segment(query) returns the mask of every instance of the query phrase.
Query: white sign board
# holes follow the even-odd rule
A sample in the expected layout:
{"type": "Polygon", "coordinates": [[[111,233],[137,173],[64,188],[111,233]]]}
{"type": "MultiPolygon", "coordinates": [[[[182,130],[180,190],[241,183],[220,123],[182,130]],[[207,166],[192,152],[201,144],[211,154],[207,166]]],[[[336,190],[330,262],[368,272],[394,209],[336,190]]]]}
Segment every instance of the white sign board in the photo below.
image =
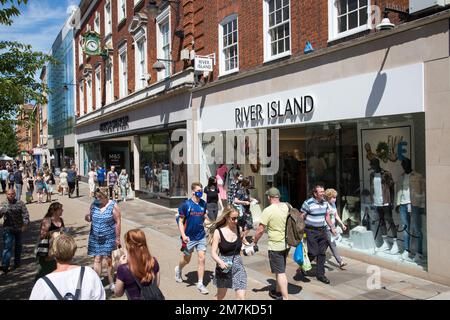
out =
{"type": "Polygon", "coordinates": [[[195,57],[195,71],[207,71],[212,72],[213,70],[213,59],[209,58],[199,57],[195,57]]]}
{"type": "Polygon", "coordinates": [[[161,185],[162,189],[168,189],[170,188],[169,181],[169,170],[162,170],[162,180],[161,185]]]}
{"type": "Polygon", "coordinates": [[[374,117],[386,115],[405,114],[424,111],[424,65],[420,63],[386,70],[380,73],[373,72],[316,84],[280,92],[270,92],[266,95],[240,99],[235,101],[198,109],[198,132],[213,132],[262,127],[276,127],[304,123],[310,123],[374,117]]]}

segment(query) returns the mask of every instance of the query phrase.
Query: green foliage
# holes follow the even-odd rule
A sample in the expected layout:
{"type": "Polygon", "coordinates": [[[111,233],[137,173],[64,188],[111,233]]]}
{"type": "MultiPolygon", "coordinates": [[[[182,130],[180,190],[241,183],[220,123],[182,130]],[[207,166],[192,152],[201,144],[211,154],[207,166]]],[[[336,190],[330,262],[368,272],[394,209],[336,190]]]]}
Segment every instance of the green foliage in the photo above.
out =
{"type": "Polygon", "coordinates": [[[14,158],[18,155],[19,151],[18,143],[17,138],[15,131],[13,127],[9,121],[0,121],[0,155],[5,154],[9,156],[14,158]]]}
{"type": "MultiPolygon", "coordinates": [[[[32,103],[45,104],[47,89],[45,85],[35,80],[36,74],[50,61],[57,62],[49,56],[40,52],[34,52],[31,46],[11,41],[4,41],[0,40],[0,120],[15,118],[18,113],[20,105],[27,103],[32,103]]],[[[0,24],[12,25],[11,17],[21,14],[15,5],[26,4],[28,0],[0,0],[1,7],[0,10],[0,24]],[[5,7],[8,3],[11,7],[5,7]]]]}
{"type": "Polygon", "coordinates": [[[15,17],[20,15],[20,10],[16,7],[21,4],[27,4],[28,0],[0,0],[0,4],[2,5],[0,9],[0,24],[9,25],[14,21],[10,18],[15,17]]]}

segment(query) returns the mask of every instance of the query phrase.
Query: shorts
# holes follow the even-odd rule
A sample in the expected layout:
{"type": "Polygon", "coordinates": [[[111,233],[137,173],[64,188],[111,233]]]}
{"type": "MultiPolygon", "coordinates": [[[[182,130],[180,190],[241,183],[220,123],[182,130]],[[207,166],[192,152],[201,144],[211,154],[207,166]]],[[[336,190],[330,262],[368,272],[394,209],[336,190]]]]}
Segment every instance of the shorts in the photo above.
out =
{"type": "Polygon", "coordinates": [[[286,267],[286,262],[289,251],[289,249],[287,249],[283,251],[273,251],[269,250],[268,253],[271,270],[272,273],[277,274],[281,274],[285,273],[286,267]]]}
{"type": "Polygon", "coordinates": [[[203,239],[196,241],[189,241],[187,244],[187,249],[191,254],[196,248],[197,252],[199,251],[206,251],[206,238],[203,238],[203,239]]]}

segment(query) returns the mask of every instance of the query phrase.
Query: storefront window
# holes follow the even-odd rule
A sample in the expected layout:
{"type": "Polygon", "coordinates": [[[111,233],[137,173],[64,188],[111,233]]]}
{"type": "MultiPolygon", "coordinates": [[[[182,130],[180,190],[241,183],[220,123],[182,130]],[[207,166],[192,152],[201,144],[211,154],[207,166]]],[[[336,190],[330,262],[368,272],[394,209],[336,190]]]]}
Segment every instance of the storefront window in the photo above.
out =
{"type": "Polygon", "coordinates": [[[170,156],[171,150],[170,133],[165,132],[145,135],[140,137],[141,163],[140,173],[141,179],[140,183],[141,187],[141,191],[148,193],[152,197],[158,198],[161,197],[169,197],[186,196],[186,185],[187,177],[185,165],[176,165],[171,162],[170,156]]]}
{"type": "MultiPolygon", "coordinates": [[[[423,112],[418,114],[402,115],[316,124],[300,125],[296,127],[279,128],[279,170],[274,176],[262,176],[259,169],[246,163],[239,166],[244,176],[248,176],[253,183],[252,196],[260,200],[260,205],[255,210],[254,220],[258,220],[257,216],[268,204],[264,192],[273,185],[280,190],[282,200],[291,203],[295,208],[300,208],[303,202],[311,196],[311,191],[315,185],[322,185],[325,189],[332,188],[338,192],[336,205],[346,230],[339,225],[341,233],[336,239],[337,245],[391,260],[400,261],[417,266],[426,267],[426,254],[425,147],[425,121],[423,112]]],[[[208,176],[216,173],[218,164],[202,165],[208,176]]],[[[208,142],[203,141],[203,148],[206,157],[208,142]]],[[[271,143],[268,141],[269,153],[271,143]]],[[[226,164],[229,169],[233,166],[226,164]]]]}

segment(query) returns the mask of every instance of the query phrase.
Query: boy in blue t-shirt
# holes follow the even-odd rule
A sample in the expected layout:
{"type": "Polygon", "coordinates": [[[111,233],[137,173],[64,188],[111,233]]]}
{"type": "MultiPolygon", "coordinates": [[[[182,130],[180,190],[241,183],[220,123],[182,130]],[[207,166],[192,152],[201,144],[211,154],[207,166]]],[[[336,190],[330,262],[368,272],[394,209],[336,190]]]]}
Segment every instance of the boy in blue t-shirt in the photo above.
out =
{"type": "Polygon", "coordinates": [[[97,177],[98,183],[100,187],[104,187],[105,177],[106,171],[102,166],[98,166],[97,173],[97,177]]]}
{"type": "Polygon", "coordinates": [[[179,216],[178,225],[181,235],[183,243],[187,247],[183,251],[183,256],[179,263],[179,265],[175,267],[175,278],[177,282],[182,282],[182,268],[190,262],[191,258],[191,254],[196,248],[198,255],[198,279],[197,288],[200,293],[204,294],[208,294],[209,292],[203,284],[203,279],[205,267],[206,239],[206,235],[204,227],[204,223],[206,212],[206,202],[202,199],[203,193],[203,189],[202,184],[198,182],[194,182],[191,187],[192,193],[192,197],[184,202],[179,208],[178,211],[179,216]]]}

